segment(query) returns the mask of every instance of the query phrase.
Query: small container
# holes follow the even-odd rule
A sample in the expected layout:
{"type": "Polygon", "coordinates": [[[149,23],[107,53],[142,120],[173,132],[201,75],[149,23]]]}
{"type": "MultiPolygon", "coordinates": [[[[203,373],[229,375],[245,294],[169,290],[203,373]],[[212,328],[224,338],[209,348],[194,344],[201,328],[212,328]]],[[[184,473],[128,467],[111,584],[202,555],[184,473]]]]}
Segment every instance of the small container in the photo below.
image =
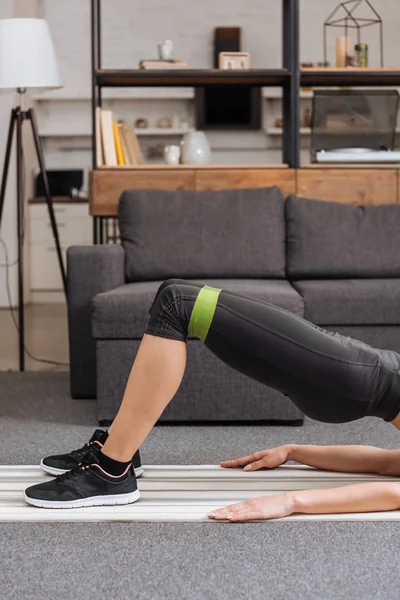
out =
{"type": "Polygon", "coordinates": [[[353,67],[358,67],[360,66],[359,55],[357,54],[353,55],[347,55],[346,60],[346,66],[353,67]]]}
{"type": "Polygon", "coordinates": [[[365,68],[369,67],[368,66],[368,44],[364,43],[360,43],[355,46],[355,51],[357,52],[359,60],[359,66],[365,68]]]}
{"type": "Polygon", "coordinates": [[[164,157],[167,164],[172,165],[178,165],[180,162],[181,150],[180,146],[176,145],[168,145],[170,146],[165,146],[164,151],[164,157]]]}

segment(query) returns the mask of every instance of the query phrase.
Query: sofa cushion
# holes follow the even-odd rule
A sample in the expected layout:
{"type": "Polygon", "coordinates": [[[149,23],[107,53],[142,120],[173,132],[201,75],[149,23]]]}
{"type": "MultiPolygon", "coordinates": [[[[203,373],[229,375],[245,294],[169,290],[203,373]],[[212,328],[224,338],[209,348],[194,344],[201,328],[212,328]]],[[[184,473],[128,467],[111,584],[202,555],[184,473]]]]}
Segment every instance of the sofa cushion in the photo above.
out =
{"type": "Polygon", "coordinates": [[[400,324],[400,279],[351,279],[347,280],[305,280],[293,282],[293,285],[304,299],[304,315],[307,320],[319,325],[381,325],[400,324]]]}
{"type": "Polygon", "coordinates": [[[129,190],[122,194],[119,206],[119,224],[122,243],[126,252],[126,275],[129,282],[137,281],[167,279],[173,277],[191,279],[198,277],[285,278],[285,242],[284,199],[279,187],[240,190],[196,191],[129,190]]]}
{"type": "MultiPolygon", "coordinates": [[[[142,282],[126,284],[108,292],[99,294],[94,297],[92,303],[92,332],[95,339],[130,339],[141,338],[145,330],[148,319],[148,312],[161,281],[155,282],[142,282]]],[[[255,299],[273,303],[303,317],[303,302],[300,296],[287,281],[265,280],[232,280],[208,279],[195,281],[243,294],[255,299]]]]}
{"type": "Polygon", "coordinates": [[[400,205],[357,206],[313,200],[290,196],[286,203],[287,249],[287,273],[289,278],[305,279],[352,278],[390,278],[400,276],[400,205]]]}

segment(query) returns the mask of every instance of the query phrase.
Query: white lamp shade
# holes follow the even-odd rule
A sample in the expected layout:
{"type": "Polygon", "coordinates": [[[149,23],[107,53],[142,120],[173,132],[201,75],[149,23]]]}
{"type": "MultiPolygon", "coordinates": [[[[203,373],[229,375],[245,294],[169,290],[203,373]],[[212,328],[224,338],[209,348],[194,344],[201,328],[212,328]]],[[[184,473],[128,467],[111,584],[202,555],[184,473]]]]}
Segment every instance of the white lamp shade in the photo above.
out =
{"type": "Polygon", "coordinates": [[[61,87],[60,76],[53,44],[47,22],[42,19],[17,19],[0,19],[0,88],[6,89],[13,88],[54,88],[61,87]]]}

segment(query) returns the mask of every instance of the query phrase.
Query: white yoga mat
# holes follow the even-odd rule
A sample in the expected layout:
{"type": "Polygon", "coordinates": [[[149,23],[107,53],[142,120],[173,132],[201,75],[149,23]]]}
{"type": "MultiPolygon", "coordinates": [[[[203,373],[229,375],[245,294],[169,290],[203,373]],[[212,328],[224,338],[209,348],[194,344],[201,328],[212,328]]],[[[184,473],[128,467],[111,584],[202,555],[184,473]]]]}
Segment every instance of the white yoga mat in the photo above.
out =
{"type": "MultiPolygon", "coordinates": [[[[400,483],[400,478],[374,475],[339,473],[323,471],[304,466],[283,466],[276,469],[247,473],[240,469],[223,469],[215,465],[161,466],[144,466],[145,472],[138,482],[142,498],[136,503],[127,506],[68,509],[43,509],[30,506],[24,501],[22,493],[26,487],[51,479],[37,466],[24,466],[0,466],[0,522],[104,522],[108,521],[123,522],[203,522],[216,523],[207,519],[206,514],[212,510],[253,497],[270,495],[290,490],[328,488],[374,481],[396,481],[400,483]]],[[[400,521],[400,510],[386,512],[313,515],[296,514],[278,521],[400,521]]]]}

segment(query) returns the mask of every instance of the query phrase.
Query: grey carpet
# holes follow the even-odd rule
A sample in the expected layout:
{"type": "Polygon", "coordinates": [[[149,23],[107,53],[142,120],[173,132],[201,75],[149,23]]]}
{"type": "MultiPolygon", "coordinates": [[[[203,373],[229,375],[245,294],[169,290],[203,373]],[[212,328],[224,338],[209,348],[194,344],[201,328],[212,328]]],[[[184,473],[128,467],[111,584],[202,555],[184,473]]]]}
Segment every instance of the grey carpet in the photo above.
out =
{"type": "MultiPolygon", "coordinates": [[[[123,524],[2,524],[0,539],[0,599],[5,600],[23,600],[32,598],[70,600],[105,597],[114,600],[242,599],[261,600],[397,600],[400,596],[398,581],[398,560],[400,523],[265,523],[256,524],[228,524],[216,523],[194,524],[123,524]]],[[[36,464],[44,454],[65,451],[82,444],[97,426],[94,401],[74,401],[69,398],[67,373],[0,373],[0,464],[36,464]]],[[[142,448],[145,464],[193,464],[216,463],[223,459],[286,442],[324,444],[369,444],[389,448],[398,447],[399,431],[375,418],[344,425],[327,425],[306,419],[304,427],[185,427],[159,426],[152,431],[142,448]]]]}

